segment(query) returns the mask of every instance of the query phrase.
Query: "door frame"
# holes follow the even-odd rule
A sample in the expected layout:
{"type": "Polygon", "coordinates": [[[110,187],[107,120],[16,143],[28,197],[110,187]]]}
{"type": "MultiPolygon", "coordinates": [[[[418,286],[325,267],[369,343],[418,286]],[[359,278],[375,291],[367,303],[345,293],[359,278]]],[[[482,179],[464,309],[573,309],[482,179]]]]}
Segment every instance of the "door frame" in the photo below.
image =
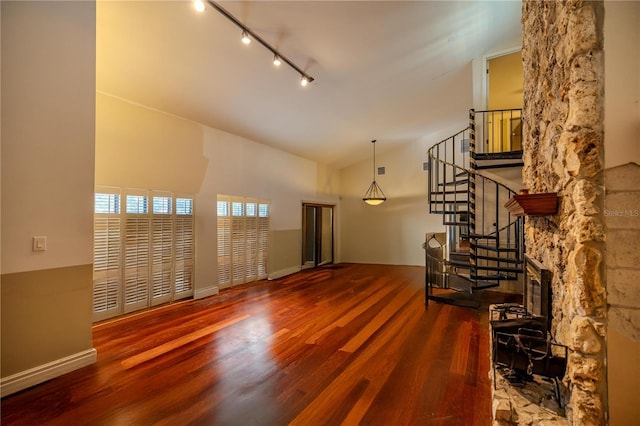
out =
{"type": "Polygon", "coordinates": [[[302,202],[302,240],[301,269],[309,269],[335,262],[335,204],[329,204],[313,202],[302,202]],[[331,251],[330,260],[322,262],[322,233],[323,229],[322,212],[325,207],[331,209],[331,251]],[[308,233],[307,208],[314,208],[317,213],[314,225],[314,258],[310,261],[307,260],[307,237],[308,233]]]}

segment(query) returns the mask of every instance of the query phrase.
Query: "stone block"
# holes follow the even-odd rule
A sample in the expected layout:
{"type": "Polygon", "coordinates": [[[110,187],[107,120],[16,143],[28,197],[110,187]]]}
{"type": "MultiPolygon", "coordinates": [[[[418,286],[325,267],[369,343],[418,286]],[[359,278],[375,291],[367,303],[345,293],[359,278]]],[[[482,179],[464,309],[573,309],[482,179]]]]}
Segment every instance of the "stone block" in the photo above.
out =
{"type": "Polygon", "coordinates": [[[608,229],[635,229],[640,230],[640,191],[634,191],[612,192],[608,189],[605,198],[605,211],[604,209],[605,222],[608,229]]]}
{"type": "Polygon", "coordinates": [[[608,169],[605,172],[605,184],[608,192],[611,191],[638,191],[638,182],[640,182],[640,165],[633,163],[629,163],[624,165],[619,166],[608,169]]]}
{"type": "Polygon", "coordinates": [[[591,319],[577,316],[572,319],[571,326],[571,334],[572,338],[571,345],[571,349],[588,355],[592,355],[599,354],[602,349],[602,340],[592,325],[591,319]]]}
{"type": "Polygon", "coordinates": [[[599,214],[601,210],[601,206],[600,204],[601,200],[600,196],[603,192],[601,187],[594,181],[585,179],[581,179],[575,184],[572,196],[576,213],[583,216],[590,216],[599,214]]]}
{"type": "Polygon", "coordinates": [[[638,246],[640,239],[640,230],[627,230],[611,229],[607,231],[606,252],[606,261],[607,267],[612,268],[622,267],[625,268],[637,268],[640,264],[640,250],[638,246]]]}
{"type": "Polygon", "coordinates": [[[587,245],[581,245],[569,255],[568,270],[568,284],[572,299],[564,302],[571,304],[566,307],[570,313],[572,308],[579,308],[582,315],[594,316],[595,315],[603,315],[602,309],[604,309],[606,302],[606,290],[603,283],[601,275],[601,270],[602,254],[598,248],[587,245]]]}
{"type": "Polygon", "coordinates": [[[603,364],[599,358],[591,357],[586,357],[574,352],[569,355],[569,365],[568,376],[574,386],[572,388],[574,393],[578,389],[582,390],[583,392],[590,393],[596,392],[604,376],[604,368],[603,364]]]}
{"type": "Polygon", "coordinates": [[[620,307],[609,307],[608,314],[608,324],[609,328],[614,330],[619,334],[628,338],[636,342],[640,342],[640,310],[620,307]]]}
{"type": "Polygon", "coordinates": [[[585,5],[574,12],[568,15],[568,19],[565,43],[566,55],[569,59],[578,54],[598,48],[598,40],[596,23],[595,12],[591,6],[585,5]]]}
{"type": "Polygon", "coordinates": [[[511,422],[512,418],[511,405],[508,399],[494,399],[492,407],[493,413],[493,420],[500,422],[511,422]]]}
{"type": "Polygon", "coordinates": [[[593,392],[586,392],[577,388],[573,390],[571,398],[571,403],[573,407],[573,423],[583,426],[600,426],[606,424],[604,412],[601,400],[594,396],[593,392]]]}
{"type": "Polygon", "coordinates": [[[620,307],[635,308],[640,308],[640,265],[635,269],[619,269],[607,268],[607,302],[611,305],[619,305],[620,307]]]}
{"type": "MultiPolygon", "coordinates": [[[[604,162],[602,152],[602,134],[601,129],[582,129],[572,134],[569,140],[565,162],[567,171],[570,176],[578,176],[588,178],[594,178],[602,171],[604,162]]],[[[570,115],[567,121],[571,121],[571,126],[581,126],[592,127],[594,123],[585,123],[586,118],[580,109],[587,106],[584,104],[572,106],[573,116],[570,115]]],[[[594,112],[592,109],[591,113],[593,116],[594,112]]]]}

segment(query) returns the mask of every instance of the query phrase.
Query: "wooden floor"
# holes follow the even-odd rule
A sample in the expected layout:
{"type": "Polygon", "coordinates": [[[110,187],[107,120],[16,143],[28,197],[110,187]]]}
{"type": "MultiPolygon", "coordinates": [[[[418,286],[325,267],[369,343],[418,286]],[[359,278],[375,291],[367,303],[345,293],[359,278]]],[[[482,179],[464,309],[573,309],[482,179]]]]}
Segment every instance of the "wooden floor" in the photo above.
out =
{"type": "Polygon", "coordinates": [[[237,287],[210,298],[180,303],[94,326],[94,342],[99,362],[1,400],[1,425],[24,424],[177,425],[192,424],[215,425],[454,425],[490,425],[490,395],[487,312],[434,303],[424,308],[424,267],[343,264],[304,272],[278,280],[237,287]]]}

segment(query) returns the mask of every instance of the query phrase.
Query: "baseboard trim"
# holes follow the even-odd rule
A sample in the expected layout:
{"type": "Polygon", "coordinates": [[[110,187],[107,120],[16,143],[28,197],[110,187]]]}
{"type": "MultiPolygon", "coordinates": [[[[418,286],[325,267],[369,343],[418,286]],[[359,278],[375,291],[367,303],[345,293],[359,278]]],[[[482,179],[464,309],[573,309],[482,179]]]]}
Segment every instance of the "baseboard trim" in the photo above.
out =
{"type": "Polygon", "coordinates": [[[268,279],[271,280],[277,279],[291,274],[296,273],[301,271],[301,267],[300,265],[288,268],[273,272],[268,275],[268,279]]]}
{"type": "Polygon", "coordinates": [[[203,289],[199,289],[195,291],[194,295],[194,299],[199,299],[211,296],[216,295],[219,293],[219,287],[217,286],[211,286],[213,287],[208,287],[203,289]]]}
{"type": "Polygon", "coordinates": [[[95,363],[97,359],[97,352],[94,347],[87,350],[26,370],[4,378],[0,378],[0,397],[3,397],[62,375],[91,364],[95,363]]]}

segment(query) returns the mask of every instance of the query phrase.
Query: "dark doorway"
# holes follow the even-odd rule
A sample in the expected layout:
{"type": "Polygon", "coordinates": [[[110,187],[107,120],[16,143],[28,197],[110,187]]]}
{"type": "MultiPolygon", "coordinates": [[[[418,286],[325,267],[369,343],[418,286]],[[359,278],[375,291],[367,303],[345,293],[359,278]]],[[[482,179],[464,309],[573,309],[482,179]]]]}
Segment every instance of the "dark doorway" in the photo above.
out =
{"type": "Polygon", "coordinates": [[[333,216],[334,206],[330,205],[313,204],[303,203],[303,235],[302,258],[302,269],[311,268],[331,263],[333,263],[333,216]]]}

